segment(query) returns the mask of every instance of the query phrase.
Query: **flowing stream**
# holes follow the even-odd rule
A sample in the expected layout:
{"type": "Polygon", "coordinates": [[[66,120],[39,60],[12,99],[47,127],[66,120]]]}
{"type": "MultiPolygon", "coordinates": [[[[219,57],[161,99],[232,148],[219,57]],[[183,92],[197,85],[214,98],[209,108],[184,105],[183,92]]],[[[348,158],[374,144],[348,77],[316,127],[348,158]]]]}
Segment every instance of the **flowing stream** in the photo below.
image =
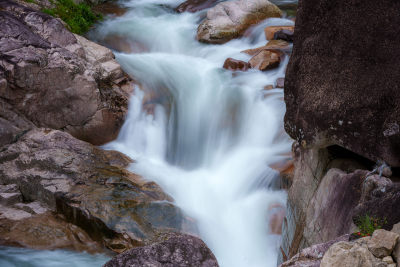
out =
{"type": "Polygon", "coordinates": [[[282,127],[285,108],[282,89],[263,90],[264,86],[270,84],[274,85],[277,78],[283,77],[288,58],[285,58],[278,69],[265,72],[255,71],[233,73],[222,68],[225,59],[231,57],[248,61],[250,57],[239,51],[265,45],[264,28],[269,25],[294,25],[290,19],[269,19],[257,26],[244,38],[221,45],[201,44],[195,40],[196,28],[206,12],[176,14],[173,10],[179,3],[175,0],[134,0],[123,3],[130,9],[124,16],[108,20],[96,29],[97,39],[109,36],[122,36],[134,44],[132,48],[141,47],[145,50],[128,53],[116,53],[116,58],[126,72],[140,82],[142,90],[137,87],[131,99],[128,116],[117,140],[107,145],[107,149],[119,150],[135,159],[136,163],[131,167],[134,172],[156,182],[173,197],[177,205],[196,222],[200,236],[214,253],[221,267],[246,267],[276,266],[279,235],[270,234],[269,221],[278,208],[285,206],[286,196],[284,191],[272,189],[278,173],[268,166],[286,158],[291,144],[282,127]]]}
{"type": "MultiPolygon", "coordinates": [[[[92,37],[99,40],[111,36],[121,36],[133,44],[131,53],[114,53],[124,70],[140,83],[142,89],[136,88],[131,100],[127,119],[117,139],[104,148],[118,150],[137,160],[130,168],[145,178],[157,182],[196,223],[198,234],[214,253],[221,267],[275,267],[280,239],[270,228],[271,218],[285,206],[286,196],[285,191],[274,189],[278,172],[271,169],[269,165],[287,159],[291,142],[283,131],[283,117],[285,109],[282,89],[263,90],[264,86],[276,84],[276,79],[284,76],[288,57],[282,61],[279,68],[265,72],[252,70],[233,73],[222,68],[225,59],[230,57],[247,61],[250,57],[240,51],[265,45],[264,28],[269,25],[294,25],[290,19],[268,19],[252,29],[246,36],[223,45],[213,45],[201,44],[195,40],[197,27],[206,12],[176,14],[172,9],[182,2],[174,0],[134,0],[121,3],[129,9],[123,16],[110,18],[97,27],[92,37]]],[[[106,261],[107,257],[59,251],[45,252],[4,248],[0,252],[0,266],[99,266],[106,261]],[[65,258],[64,265],[56,265],[56,258],[65,258]]]]}

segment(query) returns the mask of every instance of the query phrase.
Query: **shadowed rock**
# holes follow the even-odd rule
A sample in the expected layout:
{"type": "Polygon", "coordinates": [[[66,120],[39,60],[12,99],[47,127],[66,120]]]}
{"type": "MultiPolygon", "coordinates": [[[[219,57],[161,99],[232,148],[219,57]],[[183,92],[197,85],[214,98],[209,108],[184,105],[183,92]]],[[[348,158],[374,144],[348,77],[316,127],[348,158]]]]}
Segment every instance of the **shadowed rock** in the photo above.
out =
{"type": "Polygon", "coordinates": [[[322,147],[334,144],[339,145],[374,161],[381,159],[393,166],[400,166],[400,73],[396,67],[400,56],[400,37],[396,26],[400,24],[400,1],[381,1],[378,6],[375,1],[365,1],[343,0],[324,1],[314,0],[300,0],[296,20],[293,52],[286,72],[285,89],[285,100],[287,109],[285,117],[285,129],[290,136],[307,147],[315,146],[322,147]]]}

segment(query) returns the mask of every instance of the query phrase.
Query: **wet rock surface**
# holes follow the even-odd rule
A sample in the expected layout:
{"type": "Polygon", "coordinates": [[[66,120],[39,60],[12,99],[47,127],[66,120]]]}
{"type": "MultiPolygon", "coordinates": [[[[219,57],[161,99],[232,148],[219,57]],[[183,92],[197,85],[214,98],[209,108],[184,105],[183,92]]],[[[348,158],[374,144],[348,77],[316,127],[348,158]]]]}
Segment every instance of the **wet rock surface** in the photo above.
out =
{"type": "Polygon", "coordinates": [[[262,51],[269,51],[277,53],[282,53],[289,54],[291,53],[291,49],[290,45],[286,41],[280,40],[271,40],[264,46],[259,47],[257,48],[249,49],[241,51],[243,53],[253,56],[257,54],[262,51]]]}
{"type": "Polygon", "coordinates": [[[400,89],[399,91],[400,75],[396,68],[399,52],[400,38],[395,26],[400,23],[400,15],[397,11],[400,7],[400,2],[385,1],[377,6],[375,1],[364,1],[361,6],[358,1],[331,1],[321,2],[317,0],[300,0],[296,20],[293,52],[286,72],[285,91],[285,100],[287,109],[285,117],[285,128],[291,137],[308,147],[315,146],[321,147],[336,144],[374,161],[383,160],[392,166],[400,167],[400,89]]]}
{"type": "MultiPolygon", "coordinates": [[[[120,252],[137,245],[146,244],[157,239],[160,233],[174,231],[181,231],[184,218],[179,208],[174,206],[170,197],[163,192],[155,183],[146,181],[125,169],[132,161],[121,153],[113,151],[105,151],[79,140],[64,132],[46,129],[34,129],[21,136],[18,141],[2,148],[0,152],[0,182],[3,194],[9,194],[17,192],[23,196],[23,200],[13,201],[5,203],[1,202],[0,210],[2,214],[0,218],[10,221],[31,220],[35,216],[41,215],[42,220],[46,217],[45,212],[49,211],[61,215],[65,222],[75,225],[87,233],[90,238],[102,246],[120,252]]],[[[13,242],[34,247],[16,235],[9,238],[8,243],[13,242]]],[[[23,222],[21,226],[29,227],[29,223],[23,222]]]]}
{"type": "Polygon", "coordinates": [[[279,66],[281,59],[280,55],[281,54],[266,50],[262,50],[251,58],[249,62],[250,67],[256,69],[263,71],[269,70],[272,69],[279,67],[279,66]]]}
{"type": "Polygon", "coordinates": [[[191,266],[206,267],[217,267],[218,265],[216,258],[203,241],[196,237],[183,234],[170,234],[164,237],[165,240],[148,246],[135,248],[125,252],[115,257],[104,265],[104,267],[123,267],[128,266],[132,267],[153,266],[178,267],[187,267],[191,266]]]}
{"type": "Polygon", "coordinates": [[[199,26],[197,32],[197,39],[201,42],[216,44],[226,43],[230,40],[241,36],[248,27],[261,21],[269,17],[281,17],[282,13],[278,7],[267,0],[240,0],[238,1],[233,1],[223,2],[218,4],[207,12],[207,17],[199,26]]]}
{"type": "Polygon", "coordinates": [[[48,15],[7,0],[0,0],[0,22],[2,26],[0,30],[0,96],[2,104],[0,110],[1,137],[0,144],[10,143],[20,134],[25,131],[37,127],[47,127],[66,131],[78,138],[98,145],[115,139],[123,122],[126,111],[129,94],[133,88],[131,81],[123,72],[114,59],[112,52],[85,39],[69,32],[60,21],[48,15]]]}
{"type": "Polygon", "coordinates": [[[47,212],[40,215],[34,215],[18,220],[8,219],[4,218],[0,219],[0,245],[26,247],[37,249],[44,249],[48,250],[57,249],[66,249],[80,251],[86,251],[90,253],[102,253],[106,252],[103,246],[97,242],[94,241],[86,232],[76,225],[67,222],[62,218],[60,218],[52,212],[47,212]]]}
{"type": "Polygon", "coordinates": [[[204,9],[209,8],[213,6],[218,3],[218,0],[188,0],[179,5],[175,10],[179,13],[186,12],[190,12],[192,13],[203,10],[204,9]]]}
{"type": "Polygon", "coordinates": [[[246,71],[248,70],[250,66],[249,63],[248,63],[244,61],[238,60],[231,58],[227,58],[224,63],[223,68],[234,71],[246,71]]]}

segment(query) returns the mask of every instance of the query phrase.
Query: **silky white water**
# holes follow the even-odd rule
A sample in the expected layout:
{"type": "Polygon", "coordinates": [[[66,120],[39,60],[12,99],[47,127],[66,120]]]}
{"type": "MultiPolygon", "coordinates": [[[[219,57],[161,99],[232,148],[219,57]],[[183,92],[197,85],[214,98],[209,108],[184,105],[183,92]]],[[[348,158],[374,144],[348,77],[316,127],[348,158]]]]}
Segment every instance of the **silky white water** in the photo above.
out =
{"type": "MultiPolygon", "coordinates": [[[[130,9],[123,17],[108,19],[97,27],[92,37],[100,40],[107,36],[122,36],[132,43],[132,53],[116,53],[116,58],[126,72],[141,84],[141,88],[137,87],[131,97],[128,116],[117,140],[105,146],[106,149],[116,149],[132,157],[137,162],[131,166],[132,171],[158,183],[195,222],[200,236],[214,253],[221,267],[263,267],[276,266],[279,236],[271,233],[269,222],[277,208],[285,206],[286,196],[284,192],[272,188],[278,174],[268,166],[288,157],[291,142],[283,131],[283,117],[285,109],[282,89],[262,90],[267,85],[274,85],[277,78],[283,77],[288,59],[284,58],[278,69],[262,72],[253,70],[233,73],[222,68],[223,62],[229,57],[246,61],[251,57],[239,51],[265,45],[264,28],[269,25],[293,25],[292,21],[284,19],[269,19],[254,27],[244,38],[221,45],[211,45],[201,44],[195,40],[196,28],[206,12],[177,14],[172,9],[181,3],[174,0],[134,0],[121,3],[130,9]]],[[[109,257],[62,251],[40,251],[11,248],[0,248],[0,266],[101,266],[109,257]]]]}
{"type": "MultiPolygon", "coordinates": [[[[107,36],[121,36],[132,43],[132,53],[116,53],[116,58],[126,72],[141,84],[141,88],[137,87],[131,97],[128,116],[117,140],[105,146],[106,149],[116,149],[132,157],[137,162],[131,166],[132,171],[158,183],[195,222],[200,236],[214,253],[221,267],[263,267],[276,266],[279,241],[279,235],[272,234],[269,222],[277,208],[285,207],[286,193],[273,188],[278,173],[268,166],[287,158],[291,142],[283,131],[283,117],[285,110],[282,89],[262,90],[267,85],[274,85],[277,78],[284,77],[288,57],[284,58],[278,69],[262,72],[253,70],[233,73],[222,68],[223,62],[229,57],[246,61],[251,57],[239,51],[265,45],[264,28],[269,25],[294,25],[290,19],[268,19],[253,28],[246,36],[223,45],[206,45],[195,41],[196,28],[206,12],[177,14],[172,9],[181,3],[175,0],[134,0],[121,3],[130,9],[123,17],[108,19],[98,26],[92,36],[100,40],[107,36]]],[[[0,266],[33,266],[100,266],[108,260],[108,256],[62,251],[40,251],[1,247],[0,252],[0,266]]],[[[286,4],[296,0],[274,0],[286,4]]]]}
{"type": "Polygon", "coordinates": [[[233,73],[221,68],[227,57],[248,60],[249,56],[239,52],[245,49],[261,46],[266,44],[263,28],[268,25],[293,25],[293,21],[282,19],[269,19],[254,28],[247,37],[221,45],[206,45],[195,41],[196,29],[205,12],[177,14],[171,9],[180,3],[172,0],[135,0],[123,3],[130,8],[124,16],[107,20],[96,31],[96,38],[117,35],[131,41],[133,53],[116,53],[116,57],[123,69],[141,84],[142,90],[137,87],[131,99],[128,116],[117,140],[107,145],[106,149],[116,149],[130,156],[136,160],[131,169],[145,178],[156,182],[173,197],[177,205],[196,222],[200,236],[212,250],[222,267],[247,267],[276,266],[279,236],[271,234],[269,227],[269,219],[275,207],[285,206],[286,196],[284,192],[271,188],[277,173],[268,166],[285,158],[290,150],[290,142],[282,127],[285,108],[282,89],[262,90],[264,86],[275,83],[277,78],[283,77],[288,58],[285,58],[278,69],[265,72],[255,71],[233,73]],[[145,48],[145,51],[138,51],[137,47],[145,48]]]}

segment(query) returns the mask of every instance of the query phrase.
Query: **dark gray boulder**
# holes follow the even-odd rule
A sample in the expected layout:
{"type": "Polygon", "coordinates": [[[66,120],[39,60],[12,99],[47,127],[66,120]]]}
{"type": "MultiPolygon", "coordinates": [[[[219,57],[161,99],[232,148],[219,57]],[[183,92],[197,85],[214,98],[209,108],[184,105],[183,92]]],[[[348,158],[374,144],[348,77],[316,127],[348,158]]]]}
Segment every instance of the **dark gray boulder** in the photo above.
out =
{"type": "Polygon", "coordinates": [[[339,145],[374,161],[381,159],[393,166],[400,167],[400,73],[398,67],[400,40],[398,29],[400,22],[400,2],[391,0],[377,1],[343,0],[300,0],[296,20],[293,52],[287,70],[285,82],[285,99],[287,110],[285,117],[285,129],[290,136],[306,147],[323,147],[333,144],[339,145]]]}
{"type": "Polygon", "coordinates": [[[172,233],[167,235],[164,241],[147,246],[134,248],[123,253],[115,257],[104,265],[104,267],[143,267],[147,266],[180,267],[190,267],[194,266],[199,267],[217,267],[218,265],[216,258],[203,241],[196,237],[184,234],[178,234],[172,233]]]}

